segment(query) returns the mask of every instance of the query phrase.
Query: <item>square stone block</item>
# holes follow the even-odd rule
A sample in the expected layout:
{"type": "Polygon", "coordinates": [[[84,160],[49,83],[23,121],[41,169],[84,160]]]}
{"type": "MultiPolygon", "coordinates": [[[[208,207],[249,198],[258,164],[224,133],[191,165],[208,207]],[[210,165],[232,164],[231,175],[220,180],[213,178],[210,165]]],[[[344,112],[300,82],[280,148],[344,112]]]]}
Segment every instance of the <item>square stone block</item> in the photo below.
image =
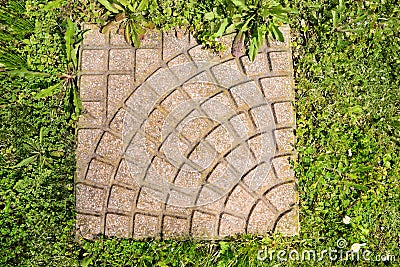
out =
{"type": "Polygon", "coordinates": [[[134,203],[136,195],[136,192],[130,189],[128,189],[118,186],[113,186],[111,190],[110,199],[109,198],[108,208],[113,209],[120,210],[126,212],[130,212],[133,208],[134,203]]]}
{"type": "Polygon", "coordinates": [[[141,214],[136,214],[134,218],[135,218],[134,231],[134,237],[138,238],[153,237],[159,236],[160,230],[159,223],[159,219],[158,217],[141,214]]]}
{"type": "Polygon", "coordinates": [[[298,234],[297,188],[291,159],[294,159],[295,127],[293,70],[289,42],[289,31],[284,31],[285,43],[275,43],[268,40],[253,62],[246,56],[236,58],[230,55],[234,34],[219,38],[229,49],[220,55],[201,46],[190,33],[178,29],[162,33],[156,30],[147,30],[139,48],[131,47],[115,29],[104,35],[94,29],[87,33],[82,47],[79,85],[84,111],[79,120],[77,142],[76,203],[77,217],[76,230],[79,237],[93,239],[99,236],[142,239],[147,238],[187,238],[216,239],[248,233],[262,235],[275,231],[288,235],[298,234]]]}
{"type": "Polygon", "coordinates": [[[129,232],[131,228],[130,223],[130,219],[129,217],[115,214],[107,214],[106,219],[106,224],[105,235],[108,236],[125,237],[130,237],[130,236],[129,232]]]}
{"type": "Polygon", "coordinates": [[[281,77],[273,77],[265,78],[260,80],[261,82],[262,88],[266,97],[270,99],[292,100],[294,95],[293,90],[293,81],[291,77],[288,77],[285,76],[281,77]]]}
{"type": "Polygon", "coordinates": [[[87,100],[96,100],[100,101],[104,99],[106,95],[107,85],[106,81],[106,77],[103,75],[82,75],[80,78],[80,97],[82,101],[87,100]]]}
{"type": "Polygon", "coordinates": [[[160,52],[156,49],[138,49],[136,52],[136,73],[135,73],[137,81],[142,81],[144,80],[159,67],[160,57],[160,52]]]}
{"type": "Polygon", "coordinates": [[[102,125],[105,119],[105,107],[104,103],[100,102],[82,102],[83,110],[82,115],[79,120],[79,124],[99,126],[102,125]]]}
{"type": "Polygon", "coordinates": [[[242,63],[246,72],[246,74],[251,75],[264,75],[269,73],[270,71],[268,56],[266,53],[259,53],[255,58],[253,62],[246,56],[242,57],[241,60],[242,63]]]}
{"type": "Polygon", "coordinates": [[[84,238],[91,239],[95,238],[96,236],[101,234],[102,232],[100,228],[101,222],[101,217],[97,216],[87,215],[81,214],[77,214],[75,226],[78,236],[80,236],[84,238]]]}
{"type": "Polygon", "coordinates": [[[76,187],[76,207],[80,210],[92,211],[97,212],[101,212],[103,209],[104,202],[105,192],[103,189],[97,188],[90,186],[82,184],[77,184],[76,187]]]}
{"type": "Polygon", "coordinates": [[[107,65],[106,58],[107,60],[106,50],[83,50],[82,53],[81,65],[81,69],[83,72],[100,73],[105,72],[107,69],[107,65]]]}
{"type": "Polygon", "coordinates": [[[295,116],[293,106],[291,102],[278,102],[280,103],[275,103],[273,106],[274,110],[276,123],[283,126],[290,126],[294,124],[295,120],[295,116]]]}
{"type": "Polygon", "coordinates": [[[109,184],[112,178],[113,168],[114,167],[106,163],[94,159],[90,162],[89,166],[88,171],[86,175],[86,179],[100,184],[105,185],[109,184]]]}
{"type": "Polygon", "coordinates": [[[127,72],[133,71],[134,68],[135,54],[133,49],[111,49],[109,53],[109,70],[112,71],[129,71],[127,72]]]}
{"type": "Polygon", "coordinates": [[[88,24],[84,24],[83,29],[84,30],[88,30],[88,31],[84,33],[83,38],[82,46],[85,47],[96,47],[96,48],[105,46],[106,44],[106,38],[108,37],[100,32],[100,28],[94,25],[88,24]]]}
{"type": "Polygon", "coordinates": [[[289,72],[292,70],[291,59],[291,54],[287,52],[270,52],[269,54],[271,62],[272,70],[273,71],[278,71],[276,72],[283,71],[289,72]]]}

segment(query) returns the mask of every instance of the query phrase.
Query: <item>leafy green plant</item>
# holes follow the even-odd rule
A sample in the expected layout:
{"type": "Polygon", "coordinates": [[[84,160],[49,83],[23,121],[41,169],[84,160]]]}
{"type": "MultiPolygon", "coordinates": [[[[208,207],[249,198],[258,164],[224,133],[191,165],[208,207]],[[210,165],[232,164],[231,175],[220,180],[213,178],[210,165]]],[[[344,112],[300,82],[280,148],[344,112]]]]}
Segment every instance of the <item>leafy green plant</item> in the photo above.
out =
{"type": "Polygon", "coordinates": [[[39,140],[32,140],[28,141],[28,140],[24,141],[26,148],[32,156],[27,157],[18,163],[15,168],[23,167],[35,162],[39,162],[38,163],[39,170],[42,170],[46,166],[52,162],[52,158],[59,157],[63,155],[63,151],[53,150],[48,150],[44,145],[44,131],[45,129],[41,126],[39,134],[39,140]]]}
{"type": "Polygon", "coordinates": [[[23,1],[19,0],[15,1],[9,1],[5,4],[0,5],[0,42],[4,42],[12,40],[15,38],[23,38],[32,33],[32,31],[34,28],[34,20],[24,15],[25,9],[23,1]]]}
{"type": "Polygon", "coordinates": [[[112,20],[103,27],[103,32],[118,24],[119,29],[123,29],[126,41],[133,44],[135,47],[139,47],[141,38],[142,38],[146,28],[151,28],[155,25],[163,29],[168,29],[172,27],[187,27],[195,32],[195,35],[206,45],[216,47],[216,39],[225,34],[237,32],[232,51],[234,56],[238,56],[244,53],[247,46],[247,51],[251,60],[255,60],[254,59],[263,42],[265,37],[269,34],[274,38],[283,41],[283,36],[278,27],[284,23],[288,23],[288,13],[293,11],[283,7],[277,1],[271,0],[252,0],[248,1],[240,0],[226,0],[204,1],[187,1],[187,3],[182,3],[182,1],[167,1],[159,3],[152,0],[133,1],[127,0],[98,0],[111,15],[112,20]]]}
{"type": "MultiPolygon", "coordinates": [[[[0,22],[2,23],[0,27],[0,71],[12,77],[17,76],[25,78],[43,78],[47,80],[47,84],[53,84],[41,90],[35,96],[36,99],[47,97],[58,93],[61,89],[65,89],[65,108],[72,114],[78,115],[82,108],[80,101],[76,78],[78,67],[78,49],[83,37],[83,31],[79,31],[74,23],[68,18],[66,18],[66,28],[64,36],[66,60],[65,72],[56,76],[43,71],[30,70],[30,66],[28,58],[30,56],[20,52],[18,47],[12,46],[10,41],[22,39],[22,44],[27,44],[31,42],[28,38],[35,30],[35,23],[32,19],[25,15],[26,9],[22,0],[17,1],[7,1],[6,5],[0,7],[0,22]],[[55,84],[54,85],[54,80],[58,80],[55,84]]],[[[49,2],[44,8],[47,11],[61,7],[64,2],[58,1],[49,2]]]]}
{"type": "Polygon", "coordinates": [[[205,13],[204,18],[212,23],[210,28],[212,33],[211,38],[217,38],[227,33],[238,32],[233,43],[232,52],[233,56],[238,56],[242,55],[246,47],[248,52],[249,58],[253,61],[262,45],[265,38],[270,34],[276,39],[283,41],[283,36],[278,27],[284,23],[289,23],[288,18],[288,14],[291,10],[284,8],[278,2],[271,0],[252,0],[248,1],[240,0],[227,0],[221,2],[222,6],[218,7],[214,7],[212,11],[205,13]]]}
{"type": "Polygon", "coordinates": [[[144,34],[146,30],[144,29],[154,27],[154,24],[147,20],[146,15],[148,15],[149,0],[134,1],[126,0],[114,0],[110,1],[106,0],[98,0],[108,11],[112,13],[113,20],[108,23],[103,27],[102,31],[105,32],[115,25],[118,25],[118,28],[122,31],[127,42],[132,44],[136,47],[140,47],[140,41],[144,34]]]}
{"type": "Polygon", "coordinates": [[[26,71],[27,67],[26,56],[16,53],[10,45],[13,40],[26,38],[28,36],[33,32],[34,26],[34,21],[25,15],[24,16],[25,8],[23,2],[19,0],[17,1],[10,1],[0,6],[0,71],[14,70],[18,69],[26,71]]]}
{"type": "Polygon", "coordinates": [[[67,112],[72,112],[75,116],[79,115],[82,109],[82,105],[79,96],[79,92],[77,83],[78,59],[78,50],[81,42],[83,38],[84,31],[78,31],[77,26],[73,23],[71,19],[67,18],[66,21],[66,29],[64,37],[65,43],[65,50],[67,62],[66,71],[59,76],[60,81],[57,83],[47,88],[40,91],[35,97],[37,99],[47,97],[59,92],[62,87],[65,91],[65,104],[67,112]]]}

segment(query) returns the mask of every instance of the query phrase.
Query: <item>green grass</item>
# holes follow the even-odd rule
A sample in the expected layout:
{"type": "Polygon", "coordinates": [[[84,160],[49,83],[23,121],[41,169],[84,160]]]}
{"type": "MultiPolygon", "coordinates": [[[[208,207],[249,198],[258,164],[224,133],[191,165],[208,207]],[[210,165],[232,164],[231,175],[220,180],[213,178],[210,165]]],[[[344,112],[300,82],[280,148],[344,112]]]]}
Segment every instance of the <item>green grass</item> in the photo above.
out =
{"type": "Polygon", "coordinates": [[[0,266],[77,266],[86,264],[100,266],[255,266],[259,265],[304,266],[343,266],[352,265],[398,266],[400,258],[400,190],[398,186],[400,151],[400,69],[399,6],[395,0],[377,1],[322,1],[290,1],[290,7],[297,9],[299,13],[291,15],[294,40],[293,45],[296,81],[297,144],[298,160],[295,167],[299,185],[301,230],[299,236],[288,239],[273,235],[264,237],[242,236],[238,238],[219,242],[171,241],[148,240],[144,242],[114,239],[102,239],[95,241],[75,240],[73,235],[74,223],[73,174],[74,168],[74,122],[65,110],[64,92],[39,100],[34,98],[35,94],[57,82],[57,75],[65,72],[67,65],[64,38],[66,16],[71,16],[82,21],[102,21],[100,9],[86,0],[70,4],[63,0],[54,8],[43,8],[47,2],[36,0],[21,0],[23,9],[18,11],[19,18],[28,22],[22,30],[10,26],[14,20],[7,22],[0,16],[0,59],[12,56],[15,68],[47,73],[50,77],[26,75],[12,76],[0,71],[0,183],[0,266]],[[338,238],[345,238],[349,244],[366,242],[366,248],[376,255],[388,253],[397,256],[397,262],[347,262],[343,261],[303,262],[258,261],[257,251],[264,248],[271,250],[322,250],[335,247],[338,238]],[[51,161],[41,169],[37,161],[23,168],[14,168],[20,161],[31,156],[34,151],[26,142],[39,143],[41,129],[43,129],[43,140],[40,151],[51,161]],[[346,214],[352,218],[348,226],[341,221],[346,214]]]}

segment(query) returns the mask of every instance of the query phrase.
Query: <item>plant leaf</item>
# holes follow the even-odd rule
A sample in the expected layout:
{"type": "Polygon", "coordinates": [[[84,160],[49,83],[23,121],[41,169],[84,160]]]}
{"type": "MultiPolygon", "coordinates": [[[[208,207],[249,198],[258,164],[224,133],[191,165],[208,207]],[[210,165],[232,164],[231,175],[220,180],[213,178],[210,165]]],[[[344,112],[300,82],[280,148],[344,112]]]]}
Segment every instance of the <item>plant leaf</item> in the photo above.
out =
{"type": "Polygon", "coordinates": [[[16,165],[13,167],[18,168],[19,168],[27,165],[35,161],[38,156],[38,154],[33,156],[32,156],[24,159],[16,165]]]}
{"type": "Polygon", "coordinates": [[[236,28],[235,24],[230,24],[227,28],[225,32],[228,34],[234,32],[236,28]]]}
{"type": "Polygon", "coordinates": [[[250,61],[254,61],[255,58],[258,53],[257,39],[254,37],[253,37],[250,42],[249,49],[249,57],[250,61]]]}
{"type": "Polygon", "coordinates": [[[244,1],[238,0],[231,0],[232,3],[236,6],[245,10],[248,10],[247,6],[245,5],[244,1]]]}
{"type": "Polygon", "coordinates": [[[211,20],[215,18],[215,17],[213,12],[208,12],[204,15],[204,19],[207,20],[211,20]]]}
{"type": "Polygon", "coordinates": [[[101,29],[101,31],[103,34],[109,31],[113,26],[118,24],[119,23],[114,20],[113,20],[109,22],[101,29]]]}
{"type": "Polygon", "coordinates": [[[251,16],[251,17],[247,19],[241,28],[241,31],[244,32],[248,30],[248,27],[249,23],[253,20],[254,16],[251,16]]]}
{"type": "Polygon", "coordinates": [[[124,38],[125,36],[125,41],[130,44],[132,44],[131,31],[131,27],[130,23],[127,23],[125,27],[124,38]]]}
{"type": "Polygon", "coordinates": [[[139,5],[137,9],[138,13],[139,12],[146,10],[148,6],[148,0],[142,0],[139,5]]]}
{"type": "Polygon", "coordinates": [[[350,187],[353,187],[359,190],[364,191],[368,191],[368,187],[363,185],[351,182],[345,181],[343,181],[344,184],[350,187]]]}
{"type": "Polygon", "coordinates": [[[223,35],[225,31],[227,26],[229,23],[227,18],[225,18],[222,22],[219,28],[219,29],[216,34],[216,37],[219,37],[223,35]]]}
{"type": "Polygon", "coordinates": [[[282,33],[279,29],[277,25],[272,24],[272,31],[273,37],[281,42],[284,42],[284,38],[282,33]]]}
{"type": "Polygon", "coordinates": [[[76,115],[80,115],[80,114],[83,109],[82,102],[81,102],[77,88],[74,85],[72,89],[73,91],[73,101],[75,109],[75,111],[76,115]]]}
{"type": "Polygon", "coordinates": [[[93,259],[92,257],[86,257],[82,259],[81,262],[81,266],[83,267],[87,267],[92,263],[93,259]]]}
{"type": "Polygon", "coordinates": [[[73,40],[75,33],[75,25],[70,18],[67,18],[67,26],[64,38],[66,42],[66,50],[67,60],[70,61],[71,61],[72,54],[71,53],[72,48],[73,40]]]}
{"type": "Polygon", "coordinates": [[[139,34],[141,34],[141,33],[143,29],[142,29],[136,25],[132,23],[131,26],[132,27],[131,32],[132,39],[133,43],[136,48],[139,48],[140,44],[140,39],[139,34]]]}
{"type": "Polygon", "coordinates": [[[332,10],[331,13],[332,13],[333,21],[333,27],[336,28],[338,20],[338,16],[337,16],[338,14],[336,10],[332,10]]]}
{"type": "Polygon", "coordinates": [[[39,137],[39,143],[41,146],[43,142],[44,132],[44,127],[42,127],[40,128],[39,137]]]}
{"type": "Polygon", "coordinates": [[[63,2],[62,0],[54,0],[56,1],[51,1],[46,4],[43,8],[43,10],[48,11],[54,9],[60,8],[62,6],[63,2]]]}
{"type": "Polygon", "coordinates": [[[130,3],[128,0],[127,0],[115,0],[113,1],[121,6],[126,7],[131,4],[130,3]]]}
{"type": "Polygon", "coordinates": [[[257,27],[256,33],[257,35],[257,46],[260,47],[263,45],[264,39],[264,35],[265,35],[263,31],[260,27],[257,27]]]}
{"type": "Polygon", "coordinates": [[[167,7],[165,10],[167,16],[170,17],[172,15],[172,11],[171,7],[167,7]]]}
{"type": "Polygon", "coordinates": [[[112,3],[112,6],[116,9],[120,11],[124,11],[124,8],[120,5],[116,3],[112,3]]]}
{"type": "Polygon", "coordinates": [[[106,9],[114,13],[119,13],[118,9],[117,9],[114,7],[112,5],[109,1],[105,0],[98,0],[98,2],[102,4],[106,9]]]}
{"type": "Polygon", "coordinates": [[[134,30],[132,30],[132,40],[135,47],[138,48],[140,45],[140,39],[136,31],[134,30]]]}
{"type": "Polygon", "coordinates": [[[6,71],[11,77],[17,76],[22,77],[36,77],[34,76],[43,77],[50,77],[51,75],[47,73],[38,72],[32,71],[30,71],[26,69],[20,69],[16,70],[12,70],[6,71]]]}
{"type": "Polygon", "coordinates": [[[33,97],[36,99],[38,99],[50,96],[58,92],[59,89],[61,88],[62,82],[60,82],[58,83],[40,91],[33,97]]]}

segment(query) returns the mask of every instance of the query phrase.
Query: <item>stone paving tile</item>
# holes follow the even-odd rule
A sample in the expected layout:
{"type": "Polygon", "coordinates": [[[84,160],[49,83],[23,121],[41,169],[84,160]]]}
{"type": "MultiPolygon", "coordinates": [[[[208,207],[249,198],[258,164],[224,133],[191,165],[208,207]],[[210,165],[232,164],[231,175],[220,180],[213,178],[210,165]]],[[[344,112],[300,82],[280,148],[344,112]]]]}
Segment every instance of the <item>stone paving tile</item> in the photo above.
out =
{"type": "Polygon", "coordinates": [[[166,237],[177,237],[181,236],[186,237],[184,236],[189,236],[189,225],[187,220],[170,216],[165,216],[163,220],[163,235],[166,237]]]}
{"type": "Polygon", "coordinates": [[[99,72],[101,73],[106,71],[107,67],[107,54],[105,50],[84,50],[82,51],[81,60],[81,70],[84,72],[95,72],[93,73],[99,72]]]}
{"type": "Polygon", "coordinates": [[[86,175],[86,179],[94,182],[99,184],[106,185],[111,181],[113,169],[113,166],[110,165],[106,163],[94,159],[90,162],[89,166],[88,171],[86,175]]]}
{"type": "Polygon", "coordinates": [[[95,125],[95,126],[104,124],[103,123],[105,118],[105,104],[102,102],[90,102],[82,101],[83,111],[79,121],[80,124],[91,125],[95,125]]]}
{"type": "Polygon", "coordinates": [[[82,45],[84,48],[91,47],[97,48],[106,46],[106,38],[108,37],[103,34],[101,34],[99,27],[95,26],[96,25],[85,24],[83,28],[83,30],[90,30],[86,32],[85,31],[83,40],[82,45]]]}
{"type": "Polygon", "coordinates": [[[106,236],[127,237],[129,237],[130,225],[130,218],[127,216],[112,214],[111,215],[110,213],[106,215],[106,219],[105,234],[106,236]]]}
{"type": "Polygon", "coordinates": [[[80,78],[80,96],[82,101],[89,100],[95,100],[100,101],[105,99],[107,86],[107,80],[105,76],[103,75],[82,75],[80,78]]]}
{"type": "Polygon", "coordinates": [[[118,186],[113,186],[111,190],[110,197],[108,204],[108,208],[110,209],[119,210],[125,212],[130,212],[133,208],[134,203],[137,192],[133,190],[128,189],[118,186]]]}
{"type": "Polygon", "coordinates": [[[85,25],[90,30],[85,34],[80,59],[80,94],[85,109],[79,121],[77,154],[76,203],[76,233],[83,238],[92,239],[100,235],[139,239],[150,237],[181,238],[193,237],[211,239],[246,233],[261,235],[271,231],[277,231],[290,236],[297,234],[299,230],[296,181],[291,161],[295,159],[293,72],[290,48],[290,28],[282,27],[285,43],[268,39],[253,63],[247,57],[235,58],[229,53],[234,35],[222,36],[220,40],[228,49],[219,55],[203,48],[189,33],[180,30],[164,33],[153,30],[146,32],[140,48],[136,49],[125,42],[123,37],[114,32],[101,34],[95,26],[85,25]]]}
{"type": "Polygon", "coordinates": [[[139,81],[143,81],[147,76],[153,72],[159,67],[160,57],[158,49],[137,49],[136,52],[137,61],[136,62],[136,79],[139,81]]]}
{"type": "Polygon", "coordinates": [[[275,103],[273,106],[275,114],[275,118],[277,125],[284,126],[293,126],[293,125],[295,121],[295,116],[292,103],[290,102],[282,102],[280,103],[275,103]]]}
{"type": "Polygon", "coordinates": [[[101,217],[97,216],[81,214],[78,213],[76,219],[76,228],[78,235],[88,239],[92,239],[96,237],[100,232],[101,234],[101,217]]]}
{"type": "Polygon", "coordinates": [[[251,60],[246,56],[241,57],[241,61],[244,67],[245,71],[247,75],[264,75],[270,72],[270,70],[268,56],[266,53],[259,53],[253,62],[249,61],[251,60]]]}
{"type": "Polygon", "coordinates": [[[290,71],[291,67],[292,69],[291,62],[291,54],[288,52],[270,52],[269,54],[271,65],[272,71],[274,72],[278,72],[282,71],[285,72],[290,71]]]}
{"type": "Polygon", "coordinates": [[[109,52],[109,70],[112,71],[132,71],[134,67],[134,50],[132,49],[111,49],[109,52]]]}
{"type": "Polygon", "coordinates": [[[107,107],[107,111],[108,117],[114,116],[116,112],[119,107],[123,106],[123,102],[129,95],[131,93],[134,82],[133,76],[125,74],[123,75],[108,75],[108,90],[107,107]]]}
{"type": "Polygon", "coordinates": [[[244,219],[233,216],[227,214],[223,214],[221,217],[220,226],[219,232],[221,236],[227,236],[237,234],[244,234],[245,232],[245,224],[246,224],[244,219]]]}

